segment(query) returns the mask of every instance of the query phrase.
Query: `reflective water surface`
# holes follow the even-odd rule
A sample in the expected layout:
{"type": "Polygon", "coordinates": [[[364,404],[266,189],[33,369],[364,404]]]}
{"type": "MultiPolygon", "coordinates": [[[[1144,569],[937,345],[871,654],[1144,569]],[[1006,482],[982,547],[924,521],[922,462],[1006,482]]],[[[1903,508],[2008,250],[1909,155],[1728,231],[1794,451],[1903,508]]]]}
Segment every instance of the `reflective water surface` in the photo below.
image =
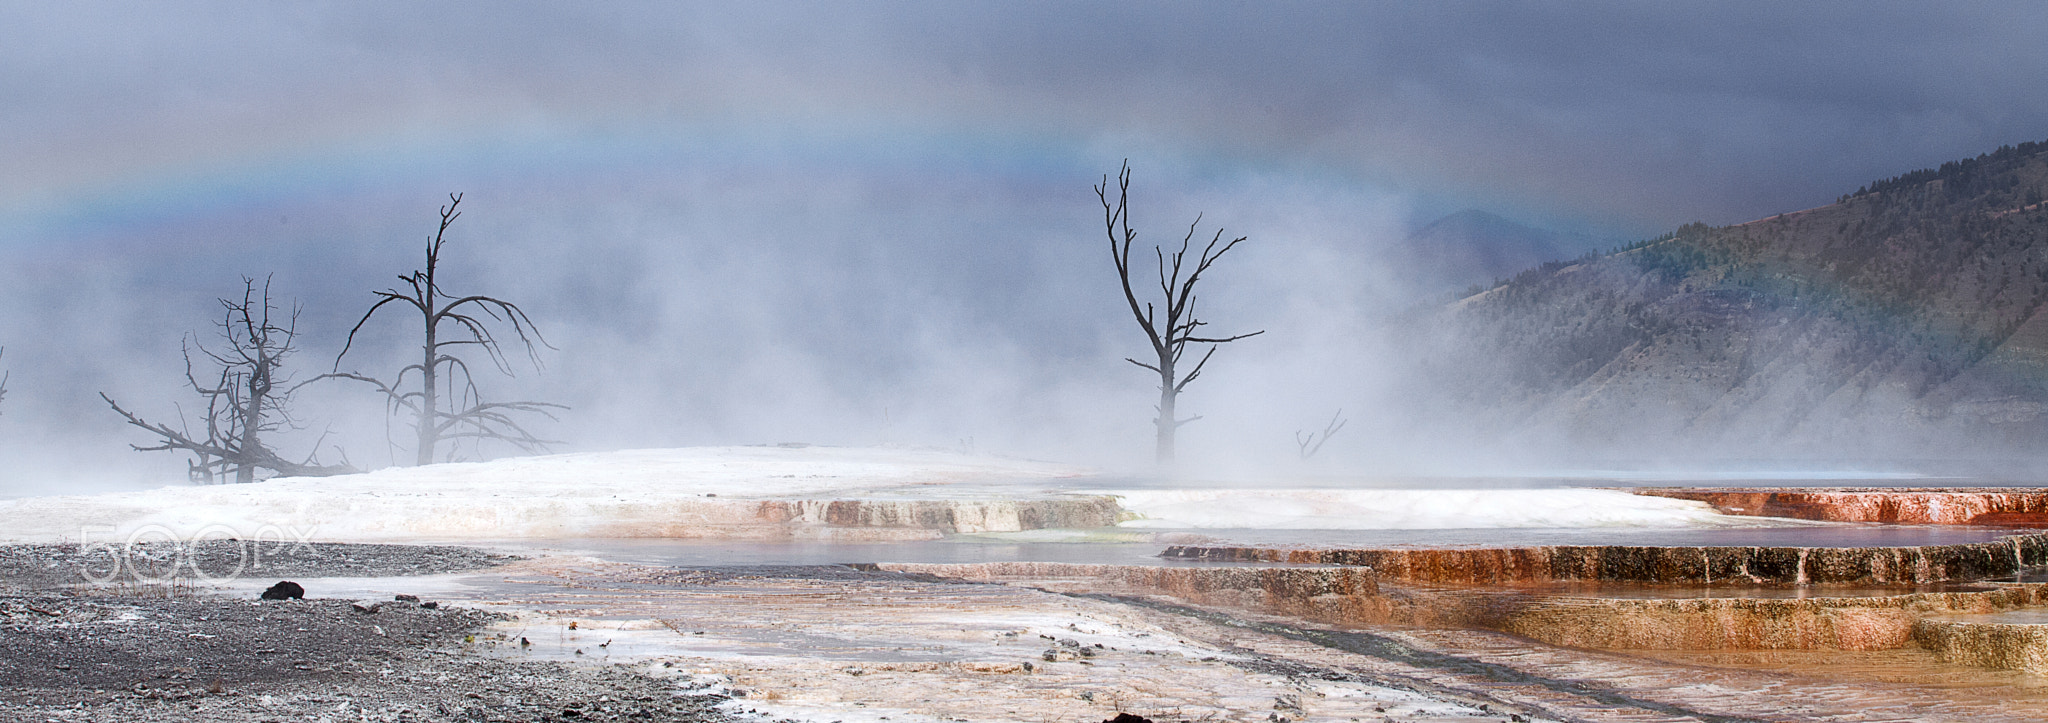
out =
{"type": "Polygon", "coordinates": [[[1932,616],[1933,619],[1965,622],[2016,625],[2048,625],[2048,609],[2024,609],[1995,613],[1963,615],[1954,615],[1932,616]]]}

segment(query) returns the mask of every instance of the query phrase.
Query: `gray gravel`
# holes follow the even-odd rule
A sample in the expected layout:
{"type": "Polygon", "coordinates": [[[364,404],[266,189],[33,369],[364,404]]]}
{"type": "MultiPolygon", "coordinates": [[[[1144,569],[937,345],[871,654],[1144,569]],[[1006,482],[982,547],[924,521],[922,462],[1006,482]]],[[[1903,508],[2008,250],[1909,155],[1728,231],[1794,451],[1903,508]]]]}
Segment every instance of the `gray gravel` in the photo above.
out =
{"type": "MultiPolygon", "coordinates": [[[[760,719],[716,707],[730,699],[714,692],[681,690],[675,683],[619,666],[511,660],[486,656],[465,639],[500,617],[480,610],[390,600],[367,613],[339,599],[264,601],[193,594],[190,585],[148,584],[154,573],[99,586],[80,585],[80,572],[105,573],[91,565],[115,560],[103,550],[17,545],[0,550],[0,691],[0,720],[11,721],[547,721],[682,721],[723,723],[760,719]]],[[[267,551],[256,568],[226,541],[184,549],[131,550],[138,568],[152,562],[222,576],[242,566],[241,574],[269,578],[435,574],[488,567],[512,559],[465,548],[386,545],[304,545],[293,551],[267,551]]]]}
{"type": "Polygon", "coordinates": [[[200,688],[218,681],[233,685],[304,679],[345,667],[346,663],[386,657],[401,649],[461,641],[462,636],[496,618],[472,609],[423,609],[419,605],[391,603],[372,615],[356,611],[344,600],[267,601],[195,598],[0,597],[0,698],[65,703],[85,691],[200,688]]]}

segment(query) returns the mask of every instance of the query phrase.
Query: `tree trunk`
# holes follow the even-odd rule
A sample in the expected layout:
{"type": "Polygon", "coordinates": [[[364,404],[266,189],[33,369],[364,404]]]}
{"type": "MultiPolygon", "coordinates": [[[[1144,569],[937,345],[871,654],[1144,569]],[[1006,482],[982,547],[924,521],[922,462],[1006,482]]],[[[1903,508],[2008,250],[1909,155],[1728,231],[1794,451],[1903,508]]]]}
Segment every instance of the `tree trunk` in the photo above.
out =
{"type": "Polygon", "coordinates": [[[437,404],[436,353],[435,330],[429,315],[426,331],[426,343],[424,348],[423,375],[423,394],[417,420],[417,448],[416,465],[423,466],[433,464],[435,448],[439,443],[435,427],[437,404]]]}
{"type": "Polygon", "coordinates": [[[258,368],[249,375],[247,398],[243,409],[238,410],[241,416],[242,436],[240,443],[241,459],[237,460],[236,482],[243,484],[254,482],[255,469],[253,455],[260,447],[259,433],[264,392],[262,358],[259,354],[258,368]]]}
{"type": "Polygon", "coordinates": [[[1108,196],[1109,180],[1105,174],[1102,184],[1094,188],[1102,205],[1111,253],[1130,313],[1147,336],[1157,359],[1156,366],[1126,357],[1127,361],[1160,375],[1160,397],[1156,409],[1156,462],[1163,467],[1174,463],[1176,431],[1182,424],[1199,419],[1199,415],[1182,420],[1177,417],[1176,404],[1178,393],[1199,375],[1218,345],[1257,335],[1263,331],[1229,336],[1197,336],[1197,330],[1205,324],[1194,317],[1194,286],[1211,265],[1246,237],[1239,237],[1222,244],[1223,229],[1219,228],[1198,255],[1191,268],[1183,265],[1201,218],[1190,224],[1179,249],[1168,256],[1162,246],[1154,245],[1164,303],[1140,302],[1132,283],[1130,251],[1137,234],[1130,228],[1128,202],[1130,167],[1126,160],[1117,177],[1118,197],[1113,204],[1108,196]],[[1177,378],[1176,362],[1188,343],[1210,344],[1184,378],[1177,378]]]}
{"type": "Polygon", "coordinates": [[[1174,382],[1174,367],[1170,356],[1162,354],[1160,358],[1161,380],[1157,419],[1156,462],[1163,466],[1173,464],[1175,457],[1175,440],[1177,431],[1176,410],[1177,393],[1174,382]]]}

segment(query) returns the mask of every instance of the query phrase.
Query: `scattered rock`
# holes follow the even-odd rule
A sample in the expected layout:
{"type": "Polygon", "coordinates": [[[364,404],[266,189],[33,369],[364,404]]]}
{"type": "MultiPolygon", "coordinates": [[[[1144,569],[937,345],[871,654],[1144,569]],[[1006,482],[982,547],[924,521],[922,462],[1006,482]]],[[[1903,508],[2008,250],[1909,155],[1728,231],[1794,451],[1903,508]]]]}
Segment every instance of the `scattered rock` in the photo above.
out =
{"type": "Polygon", "coordinates": [[[400,593],[394,596],[394,601],[400,602],[419,603],[421,599],[416,595],[400,593]]]}
{"type": "Polygon", "coordinates": [[[305,590],[300,584],[290,581],[280,581],[264,591],[261,595],[262,600],[305,599],[305,590]]]}
{"type": "Polygon", "coordinates": [[[376,613],[380,611],[383,605],[383,601],[378,601],[365,599],[356,601],[352,603],[352,608],[363,613],[376,613]]]}

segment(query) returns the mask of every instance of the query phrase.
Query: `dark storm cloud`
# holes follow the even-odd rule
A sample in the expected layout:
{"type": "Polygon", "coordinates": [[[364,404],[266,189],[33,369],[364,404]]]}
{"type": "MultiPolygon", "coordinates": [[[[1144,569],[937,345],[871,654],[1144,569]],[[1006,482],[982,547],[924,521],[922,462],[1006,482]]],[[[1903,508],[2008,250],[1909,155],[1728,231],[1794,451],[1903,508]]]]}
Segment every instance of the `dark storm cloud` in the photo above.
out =
{"type": "Polygon", "coordinates": [[[1226,152],[1335,165],[1375,180],[1425,192],[1479,192],[1666,225],[1697,219],[1731,222],[1825,201],[1863,181],[2048,134],[2048,90],[2031,81],[2048,72],[2048,56],[2034,40],[2048,24],[2026,5],[1538,3],[1204,5],[1201,17],[1177,16],[1176,5],[1120,5],[1102,14],[1041,5],[1030,18],[936,15],[888,26],[903,34],[880,45],[927,53],[963,77],[983,79],[1005,95],[1063,98],[1058,111],[1098,129],[1147,129],[1226,152]]]}
{"type": "Polygon", "coordinates": [[[648,5],[352,4],[182,8],[23,6],[11,10],[0,68],[7,160],[64,177],[139,159],[173,163],[337,126],[431,127],[437,124],[572,126],[606,114],[668,114],[822,126],[884,117],[940,127],[994,127],[1167,148],[1224,163],[1319,167],[1421,194],[1503,200],[1545,212],[1658,228],[1697,219],[1729,223],[1824,201],[1869,179],[2048,135],[2048,54],[2037,41],[2048,22],[2031,4],[1296,3],[1029,3],[998,7],[957,3],[648,5]]]}

